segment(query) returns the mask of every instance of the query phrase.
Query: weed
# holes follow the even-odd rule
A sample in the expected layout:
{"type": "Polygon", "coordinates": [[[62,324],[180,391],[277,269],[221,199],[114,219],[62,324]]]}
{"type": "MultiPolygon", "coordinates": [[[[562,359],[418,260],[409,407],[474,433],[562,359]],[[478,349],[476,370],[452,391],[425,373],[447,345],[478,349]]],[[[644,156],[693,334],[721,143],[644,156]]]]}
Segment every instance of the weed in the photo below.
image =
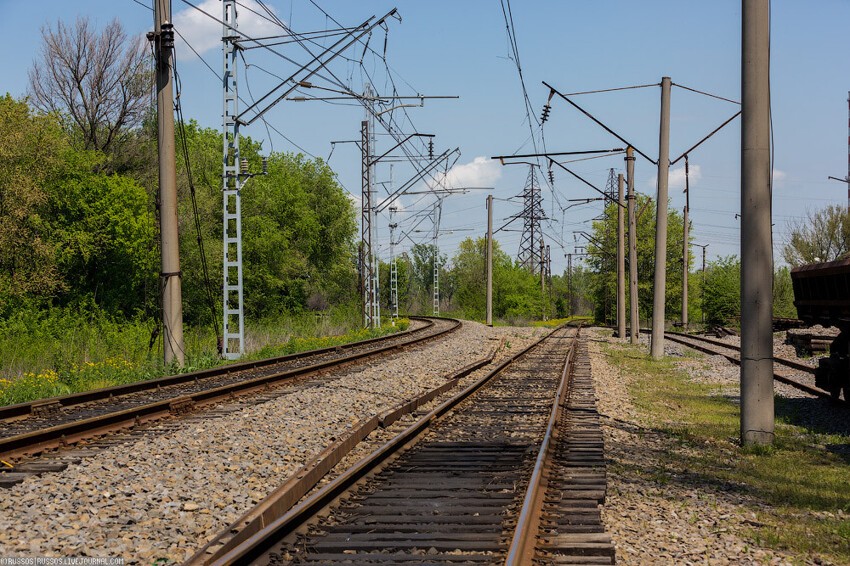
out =
{"type": "MultiPolygon", "coordinates": [[[[10,319],[0,322],[0,358],[6,363],[0,372],[0,406],[140,381],[174,373],[194,371],[224,364],[215,350],[216,337],[210,328],[187,328],[184,334],[187,357],[183,368],[163,366],[160,347],[148,348],[155,323],[149,320],[117,321],[97,313],[75,313],[67,309],[43,313],[19,313],[10,319]]],[[[395,324],[372,331],[361,329],[358,321],[341,314],[332,313],[328,316],[309,315],[278,317],[250,324],[246,330],[246,346],[249,352],[243,359],[258,359],[342,344],[404,330],[409,327],[409,319],[398,319],[395,324]]]]}

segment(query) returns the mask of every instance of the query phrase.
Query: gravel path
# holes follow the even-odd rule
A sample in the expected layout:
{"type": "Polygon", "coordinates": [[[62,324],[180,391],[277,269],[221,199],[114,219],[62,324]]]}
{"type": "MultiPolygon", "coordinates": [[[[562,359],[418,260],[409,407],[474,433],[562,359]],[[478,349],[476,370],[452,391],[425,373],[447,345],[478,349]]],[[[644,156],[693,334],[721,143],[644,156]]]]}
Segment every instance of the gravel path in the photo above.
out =
{"type": "Polygon", "coordinates": [[[166,435],[133,439],[102,451],[61,472],[30,479],[2,493],[0,500],[0,556],[109,556],[126,558],[129,564],[150,563],[157,559],[182,561],[266,495],[358,419],[367,418],[441,384],[444,375],[484,356],[504,337],[513,352],[523,347],[544,331],[535,328],[491,327],[465,321],[462,329],[449,338],[346,373],[337,379],[317,380],[291,394],[209,421],[188,420],[177,430],[166,435]]]}
{"type": "MultiPolygon", "coordinates": [[[[807,564],[804,558],[761,547],[746,537],[746,530],[758,524],[755,512],[764,504],[736,491],[689,480],[690,471],[677,461],[676,454],[682,454],[681,462],[686,462],[689,449],[671,441],[669,437],[646,426],[649,416],[641,414],[633,404],[628,391],[633,377],[608,364],[602,352],[601,342],[617,343],[606,331],[594,330],[589,346],[599,411],[604,417],[606,450],[609,463],[609,488],[604,510],[604,520],[616,544],[618,564],[807,564]]],[[[720,356],[682,358],[678,365],[687,370],[693,380],[717,385],[717,394],[738,399],[739,369],[720,356]]],[[[793,388],[776,383],[776,390],[779,396],[793,398],[807,395],[793,388]]],[[[665,340],[665,356],[683,356],[684,347],[665,340]]]]}

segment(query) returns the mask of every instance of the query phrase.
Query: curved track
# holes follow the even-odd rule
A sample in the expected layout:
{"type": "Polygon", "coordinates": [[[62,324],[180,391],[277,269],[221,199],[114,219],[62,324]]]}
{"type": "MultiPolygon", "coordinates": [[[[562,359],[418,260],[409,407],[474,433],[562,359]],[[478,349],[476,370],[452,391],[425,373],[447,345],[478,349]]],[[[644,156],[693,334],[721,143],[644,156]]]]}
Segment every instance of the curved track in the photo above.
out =
{"type": "Polygon", "coordinates": [[[186,413],[236,396],[268,389],[277,385],[379,356],[388,355],[410,346],[443,336],[460,328],[461,322],[453,319],[420,319],[426,322],[425,326],[415,330],[350,344],[257,361],[239,363],[206,370],[12,406],[0,409],[0,418],[6,419],[0,431],[0,458],[9,459],[72,443],[89,437],[127,428],[171,415],[186,413]]]}
{"type": "MultiPolygon", "coordinates": [[[[541,448],[563,440],[557,430],[567,390],[577,331],[569,329],[557,329],[418,420],[399,435],[291,509],[264,524],[262,529],[237,543],[192,560],[197,564],[265,563],[322,564],[400,564],[505,563],[518,524],[540,525],[540,508],[525,506],[527,488],[543,476],[555,483],[551,458],[541,456],[541,448]]],[[[598,521],[593,533],[573,531],[574,545],[596,558],[609,557],[613,563],[613,548],[598,521]],[[597,546],[588,553],[588,540],[597,546]]],[[[604,467],[592,470],[592,489],[579,491],[591,516],[605,488],[604,467]],[[586,497],[593,489],[596,499],[586,497]]],[[[572,463],[590,454],[580,448],[586,438],[576,433],[572,463]]],[[[590,448],[595,464],[601,456],[601,439],[592,438],[590,448]]],[[[566,540],[546,539],[556,546],[566,540]]],[[[549,517],[544,526],[554,528],[549,517]]],[[[587,408],[575,407],[579,414],[587,408]]],[[[589,384],[589,365],[585,385],[589,384]]]]}
{"type": "MultiPolygon", "coordinates": [[[[774,362],[784,369],[779,370],[775,368],[774,379],[783,383],[787,384],[812,395],[832,398],[830,392],[814,386],[814,368],[800,362],[779,357],[774,357],[774,362]]],[[[666,332],[665,337],[672,341],[711,355],[719,355],[740,366],[740,347],[717,340],[705,337],[673,332],[666,332]]]]}

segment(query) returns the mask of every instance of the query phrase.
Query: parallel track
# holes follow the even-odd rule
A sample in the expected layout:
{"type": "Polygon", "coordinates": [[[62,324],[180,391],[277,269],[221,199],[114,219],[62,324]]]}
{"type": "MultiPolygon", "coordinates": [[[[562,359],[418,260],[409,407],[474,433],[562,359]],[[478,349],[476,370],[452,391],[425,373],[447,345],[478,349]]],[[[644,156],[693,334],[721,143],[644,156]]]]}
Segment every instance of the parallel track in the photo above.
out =
{"type": "MultiPolygon", "coordinates": [[[[672,332],[666,332],[665,336],[672,341],[711,355],[719,355],[740,366],[740,347],[717,340],[705,337],[672,332]]],[[[812,376],[808,383],[792,377],[788,371],[774,371],[775,380],[792,386],[811,395],[834,398],[828,391],[814,386],[814,368],[796,361],[774,356],[775,363],[795,372],[801,372],[812,376]]],[[[846,403],[848,400],[835,399],[846,403]]]]}
{"type": "MultiPolygon", "coordinates": [[[[540,447],[570,441],[556,430],[567,394],[568,360],[574,350],[574,330],[559,329],[490,372],[449,401],[425,415],[390,442],[245,540],[196,563],[222,564],[253,562],[279,564],[401,564],[504,563],[518,523],[539,524],[539,510],[525,509],[526,485],[538,485],[529,478],[546,475],[555,485],[560,480],[549,472],[570,466],[541,462],[540,447]]],[[[586,444],[588,437],[577,431],[572,447],[562,445],[584,471],[590,470],[595,495],[605,492],[604,463],[600,471],[601,446],[595,436],[586,444]]],[[[613,561],[613,547],[599,525],[580,535],[596,545],[589,554],[613,561]]],[[[583,522],[601,498],[591,501],[581,489],[583,522]]],[[[552,531],[551,510],[542,523],[552,531]]],[[[588,408],[576,406],[573,415],[582,415],[588,408]]],[[[589,385],[589,369],[578,392],[589,385]]],[[[565,541],[546,538],[550,546],[565,541]]],[[[579,484],[589,477],[580,472],[579,484]]],[[[573,399],[588,398],[582,392],[573,399]]]]}
{"type": "Polygon", "coordinates": [[[184,413],[240,395],[258,391],[267,391],[270,387],[379,356],[388,355],[410,346],[443,336],[460,328],[460,321],[449,319],[426,319],[426,327],[395,335],[265,360],[239,363],[212,369],[56,398],[0,409],[0,416],[7,419],[0,428],[0,459],[10,459],[73,443],[86,438],[130,427],[171,415],[184,413]]]}

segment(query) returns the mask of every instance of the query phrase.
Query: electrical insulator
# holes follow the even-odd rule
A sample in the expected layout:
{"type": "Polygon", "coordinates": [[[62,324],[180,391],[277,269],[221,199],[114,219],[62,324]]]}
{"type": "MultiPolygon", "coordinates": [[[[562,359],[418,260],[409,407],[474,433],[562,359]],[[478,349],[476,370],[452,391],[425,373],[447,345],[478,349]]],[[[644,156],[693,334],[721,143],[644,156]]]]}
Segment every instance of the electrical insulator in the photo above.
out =
{"type": "Polygon", "coordinates": [[[248,174],[248,161],[246,158],[242,158],[240,164],[240,170],[241,174],[246,175],[248,174]]]}
{"type": "Polygon", "coordinates": [[[554,184],[554,174],[552,170],[550,170],[552,169],[548,170],[548,175],[550,184],[554,184]]]}
{"type": "Polygon", "coordinates": [[[551,110],[551,106],[549,104],[545,104],[547,105],[544,105],[542,114],[541,119],[541,123],[545,123],[548,120],[549,114],[551,110]]]}
{"type": "Polygon", "coordinates": [[[263,157],[262,160],[262,174],[267,176],[268,172],[268,157],[263,157]]]}
{"type": "Polygon", "coordinates": [[[429,140],[429,145],[428,149],[429,153],[429,158],[432,159],[433,159],[434,155],[434,149],[433,140],[429,140]]]}
{"type": "Polygon", "coordinates": [[[163,22],[161,25],[161,49],[174,49],[174,36],[173,25],[167,22],[163,22]]]}

